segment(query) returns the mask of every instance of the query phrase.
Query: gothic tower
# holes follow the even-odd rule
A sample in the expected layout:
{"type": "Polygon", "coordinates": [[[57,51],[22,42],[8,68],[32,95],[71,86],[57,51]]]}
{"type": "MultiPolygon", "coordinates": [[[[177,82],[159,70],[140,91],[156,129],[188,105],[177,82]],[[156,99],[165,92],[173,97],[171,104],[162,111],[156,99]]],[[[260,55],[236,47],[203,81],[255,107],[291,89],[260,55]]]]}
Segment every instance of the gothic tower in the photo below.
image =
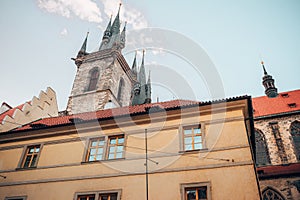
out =
{"type": "Polygon", "coordinates": [[[87,41],[88,35],[87,35],[79,52],[76,58],[72,58],[77,66],[77,71],[73,86],[67,107],[67,113],[72,114],[94,111],[107,108],[116,107],[127,106],[131,104],[131,98],[132,88],[136,81],[136,68],[131,70],[121,52],[121,51],[125,46],[125,41],[126,23],[121,32],[120,29],[121,24],[119,18],[121,3],[118,12],[113,22],[110,20],[105,31],[104,32],[100,46],[98,51],[90,53],[86,53],[87,41]]]}
{"type": "Polygon", "coordinates": [[[275,87],[274,80],[271,75],[268,74],[265,68],[263,60],[261,63],[263,68],[264,74],[263,79],[262,77],[263,81],[262,83],[265,88],[265,94],[270,98],[274,98],[278,96],[277,88],[275,87]]]}

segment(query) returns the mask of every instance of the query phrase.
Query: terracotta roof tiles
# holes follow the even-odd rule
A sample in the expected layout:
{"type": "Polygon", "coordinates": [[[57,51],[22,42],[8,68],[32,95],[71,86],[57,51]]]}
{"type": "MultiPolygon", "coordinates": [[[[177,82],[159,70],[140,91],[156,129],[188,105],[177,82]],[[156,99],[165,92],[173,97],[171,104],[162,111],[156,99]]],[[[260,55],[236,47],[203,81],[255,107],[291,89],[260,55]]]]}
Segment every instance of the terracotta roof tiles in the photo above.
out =
{"type": "Polygon", "coordinates": [[[254,111],[254,117],[260,117],[273,115],[292,112],[295,111],[300,111],[300,90],[296,90],[292,91],[279,93],[279,95],[275,98],[269,98],[266,96],[256,97],[252,100],[254,111]]]}

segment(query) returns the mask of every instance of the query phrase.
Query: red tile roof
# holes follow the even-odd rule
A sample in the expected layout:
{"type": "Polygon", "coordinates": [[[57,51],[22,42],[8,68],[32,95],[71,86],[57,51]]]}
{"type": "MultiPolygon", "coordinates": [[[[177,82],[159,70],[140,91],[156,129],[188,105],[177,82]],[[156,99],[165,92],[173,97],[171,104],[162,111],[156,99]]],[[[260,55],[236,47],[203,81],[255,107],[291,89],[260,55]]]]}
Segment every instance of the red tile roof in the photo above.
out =
{"type": "Polygon", "coordinates": [[[72,121],[83,121],[99,119],[108,119],[113,117],[117,117],[136,114],[145,112],[149,109],[157,110],[161,109],[165,109],[178,108],[182,106],[196,105],[200,103],[196,101],[184,100],[175,100],[171,101],[139,105],[123,107],[96,111],[97,112],[90,112],[71,115],[54,117],[41,119],[37,121],[31,123],[19,128],[15,129],[15,131],[25,130],[32,129],[35,127],[39,128],[42,127],[47,127],[72,123],[72,121]]]}
{"type": "Polygon", "coordinates": [[[259,167],[257,169],[258,175],[260,178],[276,176],[298,174],[300,174],[300,163],[290,163],[292,164],[284,165],[267,166],[259,167]]]}
{"type": "Polygon", "coordinates": [[[295,90],[293,91],[283,92],[279,94],[276,98],[269,98],[266,96],[256,97],[252,100],[254,112],[254,118],[259,117],[274,115],[278,114],[287,113],[295,111],[300,111],[300,90],[295,90]],[[292,105],[294,104],[295,106],[292,105]]]}

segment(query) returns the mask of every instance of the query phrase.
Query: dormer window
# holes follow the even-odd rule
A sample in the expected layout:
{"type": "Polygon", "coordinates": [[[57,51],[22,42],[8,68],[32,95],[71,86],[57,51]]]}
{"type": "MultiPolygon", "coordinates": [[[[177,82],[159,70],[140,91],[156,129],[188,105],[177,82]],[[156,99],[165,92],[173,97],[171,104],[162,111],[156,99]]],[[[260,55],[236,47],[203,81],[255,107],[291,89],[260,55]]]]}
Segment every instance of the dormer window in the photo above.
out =
{"type": "Polygon", "coordinates": [[[289,97],[288,93],[284,93],[280,95],[284,98],[288,98],[289,97]]]}
{"type": "Polygon", "coordinates": [[[296,108],[296,103],[292,103],[288,104],[289,107],[292,108],[296,108]]]}

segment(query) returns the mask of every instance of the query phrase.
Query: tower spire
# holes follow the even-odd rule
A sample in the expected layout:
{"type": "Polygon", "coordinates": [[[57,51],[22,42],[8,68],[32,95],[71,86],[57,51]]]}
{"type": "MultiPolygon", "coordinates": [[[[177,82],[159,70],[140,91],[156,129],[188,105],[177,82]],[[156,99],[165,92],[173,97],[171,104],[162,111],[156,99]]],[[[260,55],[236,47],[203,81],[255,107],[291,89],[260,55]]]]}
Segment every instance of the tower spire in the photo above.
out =
{"type": "Polygon", "coordinates": [[[261,61],[262,67],[263,67],[264,75],[267,75],[267,72],[265,68],[264,63],[265,62],[261,61]]]}
{"type": "Polygon", "coordinates": [[[121,33],[120,40],[121,48],[124,48],[125,47],[126,35],[126,29],[127,21],[125,21],[125,24],[121,33]]]}
{"type": "Polygon", "coordinates": [[[268,74],[264,65],[264,63],[265,62],[261,61],[262,67],[263,67],[264,75],[262,79],[263,79],[262,83],[265,88],[265,94],[270,98],[274,98],[278,96],[277,88],[275,86],[275,82],[271,75],[268,74]]]}
{"type": "Polygon", "coordinates": [[[88,37],[89,33],[90,32],[87,32],[86,37],[83,43],[79,52],[78,51],[78,55],[80,54],[84,54],[82,55],[86,54],[87,42],[88,37]]]}
{"type": "Polygon", "coordinates": [[[117,34],[121,33],[120,32],[120,20],[119,18],[120,10],[122,3],[119,4],[118,12],[115,18],[111,28],[112,35],[117,34]]]}
{"type": "Polygon", "coordinates": [[[146,83],[145,69],[144,64],[144,56],[145,50],[143,50],[142,62],[140,68],[138,79],[138,81],[139,81],[141,85],[145,85],[146,83]]]}
{"type": "Polygon", "coordinates": [[[137,52],[135,52],[135,55],[132,66],[132,70],[131,68],[133,75],[134,73],[134,75],[136,79],[137,73],[137,61],[136,60],[137,52]]]}

